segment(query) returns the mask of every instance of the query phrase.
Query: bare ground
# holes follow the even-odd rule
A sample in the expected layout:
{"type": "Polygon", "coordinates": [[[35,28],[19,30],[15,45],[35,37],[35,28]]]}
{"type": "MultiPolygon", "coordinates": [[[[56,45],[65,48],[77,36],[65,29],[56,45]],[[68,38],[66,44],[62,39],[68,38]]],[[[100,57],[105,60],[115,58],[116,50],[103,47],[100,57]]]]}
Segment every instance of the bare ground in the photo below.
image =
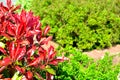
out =
{"type": "Polygon", "coordinates": [[[90,57],[94,59],[94,60],[98,60],[103,58],[106,52],[109,52],[110,53],[109,56],[114,56],[113,60],[113,64],[117,64],[120,63],[120,45],[116,45],[116,46],[111,47],[107,49],[99,50],[94,50],[87,52],[83,52],[86,54],[90,57]]]}
{"type": "MultiPolygon", "coordinates": [[[[106,52],[109,52],[109,56],[114,56],[113,61],[113,63],[114,65],[120,63],[120,45],[117,45],[106,49],[100,50],[95,50],[97,49],[87,52],[83,52],[83,53],[88,55],[90,57],[94,59],[95,61],[103,58],[106,52]]],[[[58,44],[52,41],[50,41],[49,40],[48,45],[46,45],[42,46],[47,48],[51,45],[55,47],[56,49],[59,45],[58,44]]]]}

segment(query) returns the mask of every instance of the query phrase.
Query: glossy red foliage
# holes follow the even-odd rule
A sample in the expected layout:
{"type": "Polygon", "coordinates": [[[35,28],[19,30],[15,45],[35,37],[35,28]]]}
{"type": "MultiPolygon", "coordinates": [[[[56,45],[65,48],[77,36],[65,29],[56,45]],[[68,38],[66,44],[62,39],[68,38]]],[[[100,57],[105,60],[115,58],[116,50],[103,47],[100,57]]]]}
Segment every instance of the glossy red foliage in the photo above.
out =
{"type": "MultiPolygon", "coordinates": [[[[19,14],[15,12],[16,10],[20,8],[20,6],[15,6],[11,4],[11,0],[6,0],[7,2],[7,6],[4,6],[2,2],[0,4],[0,36],[2,36],[6,37],[7,41],[3,44],[7,44],[5,48],[0,47],[0,52],[3,53],[3,59],[0,60],[0,72],[1,72],[8,68],[8,71],[11,67],[13,74],[18,71],[19,71],[22,76],[22,80],[33,80],[33,78],[35,75],[39,77],[37,78],[43,79],[42,77],[36,69],[46,71],[46,79],[48,80],[52,80],[53,74],[46,70],[46,66],[54,65],[55,66],[60,62],[62,62],[68,58],[62,57],[56,57],[56,51],[54,51],[54,47],[52,46],[50,46],[47,50],[43,47],[40,45],[46,45],[52,38],[51,36],[46,38],[45,36],[46,36],[50,29],[50,26],[47,25],[42,31],[41,27],[41,23],[39,21],[40,18],[33,15],[34,14],[30,11],[31,12],[25,12],[27,11],[23,10],[19,14]]],[[[12,76],[9,78],[8,78],[9,80],[12,76]]],[[[4,80],[3,78],[2,80],[4,80]]]]}

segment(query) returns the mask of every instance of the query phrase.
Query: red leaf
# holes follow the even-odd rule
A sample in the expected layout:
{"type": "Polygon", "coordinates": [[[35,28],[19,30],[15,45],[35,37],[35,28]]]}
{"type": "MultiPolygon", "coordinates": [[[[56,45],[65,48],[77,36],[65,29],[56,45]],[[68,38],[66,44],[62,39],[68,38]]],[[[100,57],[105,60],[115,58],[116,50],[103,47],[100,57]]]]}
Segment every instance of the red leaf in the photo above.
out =
{"type": "Polygon", "coordinates": [[[9,50],[10,56],[14,61],[15,56],[14,52],[15,54],[15,43],[13,42],[12,41],[9,45],[9,50]]]}
{"type": "Polygon", "coordinates": [[[33,37],[35,36],[33,36],[26,37],[27,39],[30,43],[31,44],[33,44],[33,37]]]}
{"type": "Polygon", "coordinates": [[[28,57],[32,56],[34,53],[36,49],[36,46],[32,46],[27,52],[28,53],[26,53],[28,57]]]}
{"type": "MultiPolygon", "coordinates": [[[[3,15],[1,11],[0,14],[0,21],[3,17],[4,19],[4,13],[3,15]]],[[[0,27],[3,27],[1,23],[0,27]]],[[[1,20],[1,22],[2,22],[2,21],[1,20]]]]}
{"type": "Polygon", "coordinates": [[[40,53],[39,51],[40,58],[41,60],[45,60],[46,56],[46,53],[40,53]]]}
{"type": "Polygon", "coordinates": [[[46,58],[47,51],[45,50],[41,47],[37,50],[39,50],[40,59],[43,60],[47,59],[46,58]]]}
{"type": "Polygon", "coordinates": [[[54,51],[54,47],[52,46],[51,45],[48,49],[48,59],[53,59],[51,58],[55,57],[56,53],[54,51]]]}
{"type": "Polygon", "coordinates": [[[33,80],[33,73],[31,71],[27,71],[26,76],[28,79],[29,80],[33,80]]]}
{"type": "Polygon", "coordinates": [[[23,68],[18,67],[20,66],[15,66],[15,69],[21,73],[24,74],[25,73],[25,69],[23,68]]]}
{"type": "Polygon", "coordinates": [[[47,72],[46,73],[46,80],[53,80],[53,75],[47,72]]]}
{"type": "Polygon", "coordinates": [[[26,52],[26,46],[22,47],[21,47],[18,45],[16,50],[15,57],[16,60],[21,60],[24,56],[26,52]]]}
{"type": "Polygon", "coordinates": [[[21,80],[30,80],[28,79],[27,79],[24,75],[21,80]]]}
{"type": "Polygon", "coordinates": [[[11,63],[11,59],[8,57],[4,58],[1,62],[0,60],[0,66],[6,66],[10,64],[11,63]]]}
{"type": "Polygon", "coordinates": [[[16,42],[23,46],[29,45],[31,43],[27,40],[17,40],[16,42]]]}
{"type": "Polygon", "coordinates": [[[26,21],[26,11],[24,10],[23,9],[20,15],[21,17],[20,18],[22,19],[20,19],[22,23],[26,23],[27,19],[26,21]]]}
{"type": "Polygon", "coordinates": [[[40,61],[40,57],[36,58],[29,63],[28,66],[37,66],[38,65],[40,61]]]}
{"type": "Polygon", "coordinates": [[[2,2],[0,5],[0,10],[3,14],[4,13],[9,10],[8,9],[8,8],[2,5],[4,4],[2,2]]]}
{"type": "Polygon", "coordinates": [[[8,43],[9,47],[9,52],[10,50],[9,54],[10,52],[10,57],[11,57],[13,61],[20,60],[24,57],[26,50],[26,46],[21,47],[20,44],[17,44],[15,48],[15,43],[13,42],[10,43],[8,43]]]}
{"type": "Polygon", "coordinates": [[[5,20],[2,24],[3,28],[2,26],[2,32],[5,32],[6,31],[6,27],[8,24],[7,20],[6,22],[5,20]]]}
{"type": "Polygon", "coordinates": [[[3,78],[5,79],[1,79],[4,80],[13,80],[10,78],[3,78]]]}
{"type": "MultiPolygon", "coordinates": [[[[12,14],[12,15],[14,18],[16,24],[18,24],[20,23],[20,16],[17,14],[12,14]]],[[[20,25],[16,25],[18,26],[20,25]]]]}
{"type": "Polygon", "coordinates": [[[38,34],[42,31],[38,30],[34,30],[27,32],[26,37],[30,37],[29,36],[38,34]]]}
{"type": "Polygon", "coordinates": [[[49,64],[56,65],[60,62],[62,62],[66,60],[70,60],[68,58],[64,57],[57,57],[57,58],[49,62],[49,64]]]}
{"type": "Polygon", "coordinates": [[[54,50],[53,55],[52,53],[49,57],[49,59],[53,59],[56,55],[56,52],[54,50]]]}
{"type": "Polygon", "coordinates": [[[44,64],[40,65],[40,69],[45,69],[46,67],[46,65],[42,65],[44,64]]]}
{"type": "Polygon", "coordinates": [[[43,29],[44,36],[49,32],[50,28],[50,26],[46,26],[44,30],[43,29]]]}
{"type": "Polygon", "coordinates": [[[40,41],[42,36],[42,32],[41,32],[36,36],[38,43],[40,41]]]}
{"type": "Polygon", "coordinates": [[[3,76],[3,74],[0,74],[0,80],[3,76]]]}
{"type": "Polygon", "coordinates": [[[6,67],[6,66],[2,66],[0,69],[0,74],[6,67]]]}
{"type": "Polygon", "coordinates": [[[7,5],[10,10],[10,8],[12,3],[11,0],[7,0],[7,5]]]}
{"type": "Polygon", "coordinates": [[[56,65],[60,62],[57,60],[53,60],[49,62],[49,64],[56,65]]]}
{"type": "Polygon", "coordinates": [[[40,43],[41,45],[46,44],[48,44],[49,41],[52,40],[52,36],[47,37],[49,38],[44,38],[40,43]]]}
{"type": "Polygon", "coordinates": [[[16,6],[16,7],[11,10],[13,11],[17,11],[15,10],[20,9],[21,5],[20,5],[16,6]]]}
{"type": "Polygon", "coordinates": [[[7,33],[12,36],[15,36],[16,34],[15,35],[16,27],[9,24],[7,27],[7,33]]]}
{"type": "Polygon", "coordinates": [[[21,24],[17,27],[16,32],[17,39],[18,39],[24,35],[25,31],[25,26],[24,28],[23,24],[21,24]]]}
{"type": "Polygon", "coordinates": [[[60,61],[70,60],[68,59],[70,58],[65,57],[57,57],[56,59],[60,61]]]}
{"type": "Polygon", "coordinates": [[[10,39],[10,36],[9,35],[5,33],[1,33],[1,35],[9,39],[10,39]]]}
{"type": "Polygon", "coordinates": [[[39,30],[42,25],[39,21],[36,27],[36,29],[38,29],[39,30]]]}
{"type": "Polygon", "coordinates": [[[0,50],[5,56],[7,54],[5,49],[1,47],[0,46],[0,50]]]}

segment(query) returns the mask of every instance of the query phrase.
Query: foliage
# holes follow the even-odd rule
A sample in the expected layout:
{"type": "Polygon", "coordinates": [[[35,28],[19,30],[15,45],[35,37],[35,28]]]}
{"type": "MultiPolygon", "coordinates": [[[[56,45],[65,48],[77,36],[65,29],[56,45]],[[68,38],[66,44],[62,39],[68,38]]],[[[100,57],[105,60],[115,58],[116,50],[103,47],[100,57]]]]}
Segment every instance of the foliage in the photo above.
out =
{"type": "Polygon", "coordinates": [[[108,54],[106,54],[106,56],[102,59],[95,62],[90,58],[86,56],[86,55],[79,51],[71,47],[68,47],[63,50],[64,52],[65,50],[66,56],[68,56],[70,60],[69,62],[60,63],[58,67],[58,68],[55,78],[57,80],[117,80],[117,76],[120,71],[120,65],[113,65],[112,62],[112,57],[108,56],[108,54]]]}
{"type": "MultiPolygon", "coordinates": [[[[115,65],[117,66],[112,65],[112,58],[107,55],[102,59],[96,62],[95,62],[84,54],[80,52],[80,49],[85,50],[90,50],[96,48],[102,48],[107,47],[120,42],[120,32],[119,34],[120,28],[120,20],[119,15],[120,17],[119,11],[120,7],[119,2],[120,4],[119,0],[28,0],[32,3],[31,7],[24,8],[27,9],[32,9],[35,14],[39,16],[41,16],[41,21],[44,25],[48,24],[51,25],[52,29],[50,32],[50,35],[53,35],[53,39],[56,41],[66,49],[60,49],[58,53],[65,52],[65,56],[70,58],[69,62],[60,63],[58,66],[56,73],[55,80],[117,80],[117,76],[120,71],[120,65],[115,65]],[[76,46],[78,50],[75,49],[76,46]]],[[[28,4],[23,5],[27,7],[28,4]]]]}
{"type": "MultiPolygon", "coordinates": [[[[98,49],[108,47],[113,45],[114,44],[120,43],[120,32],[119,34],[120,28],[120,20],[119,15],[120,17],[119,10],[120,10],[119,5],[120,1],[118,0],[99,0],[101,1],[95,0],[54,0],[29,0],[32,4],[30,7],[24,8],[28,9],[32,9],[32,10],[36,15],[41,16],[41,21],[43,24],[44,25],[49,24],[52,28],[51,32],[50,30],[50,35],[53,35],[53,39],[57,42],[64,47],[68,45],[71,46],[76,47],[82,50],[91,50],[96,48],[98,49]]],[[[30,4],[25,4],[26,6],[30,4]]],[[[22,5],[24,3],[23,1],[22,5]]]]}
{"type": "Polygon", "coordinates": [[[43,78],[46,78],[46,80],[50,80],[53,79],[53,75],[55,75],[55,71],[53,68],[55,65],[56,67],[59,62],[63,62],[66,58],[64,56],[60,57],[56,57],[56,51],[54,51],[54,47],[52,46],[51,46],[48,48],[44,48],[43,45],[46,45],[52,38],[51,36],[47,37],[45,37],[50,29],[51,28],[47,25],[42,31],[41,27],[41,23],[39,21],[39,17],[34,16],[32,12],[31,11],[27,12],[24,10],[19,14],[15,12],[16,10],[20,8],[20,6],[15,6],[11,4],[11,0],[6,0],[7,2],[7,6],[4,6],[2,2],[0,4],[0,36],[4,38],[4,36],[6,41],[2,42],[0,42],[0,64],[0,78],[3,80],[3,77],[6,78],[13,80],[32,80],[36,79],[43,80],[43,78]],[[42,74],[39,73],[42,72],[42,74]],[[46,77],[43,76],[46,75],[46,77]]]}
{"type": "Polygon", "coordinates": [[[23,8],[27,11],[31,10],[29,9],[31,6],[31,0],[24,0],[26,1],[22,0],[17,0],[16,4],[18,5],[21,4],[21,9],[19,10],[20,12],[23,8]]]}

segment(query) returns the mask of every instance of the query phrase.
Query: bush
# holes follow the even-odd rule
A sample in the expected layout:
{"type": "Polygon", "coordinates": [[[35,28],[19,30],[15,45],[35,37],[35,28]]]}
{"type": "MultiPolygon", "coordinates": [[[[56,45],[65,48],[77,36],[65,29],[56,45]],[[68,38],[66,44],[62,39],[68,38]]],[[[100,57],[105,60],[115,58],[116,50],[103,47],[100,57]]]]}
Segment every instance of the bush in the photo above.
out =
{"type": "Polygon", "coordinates": [[[113,66],[112,63],[112,57],[109,57],[106,53],[106,56],[102,59],[95,62],[84,54],[75,49],[68,47],[64,49],[64,50],[66,54],[66,56],[69,56],[70,60],[69,62],[60,63],[58,67],[57,73],[55,77],[56,80],[117,80],[117,76],[120,71],[120,65],[113,66]]]}
{"type": "Polygon", "coordinates": [[[120,1],[118,0],[106,0],[108,1],[103,0],[97,1],[99,0],[86,0],[88,1],[80,0],[39,0],[29,0],[32,4],[28,9],[32,9],[32,10],[36,15],[41,16],[41,21],[45,27],[46,24],[49,24],[52,28],[51,32],[50,30],[50,35],[53,35],[53,39],[57,42],[64,47],[68,45],[71,46],[76,47],[82,50],[91,50],[96,48],[98,49],[112,46],[114,44],[120,43],[120,32],[119,34],[120,28],[120,20],[119,15],[120,17],[119,11],[120,7],[118,4],[120,1]]]}
{"type": "Polygon", "coordinates": [[[45,27],[46,23],[47,24],[51,25],[52,29],[50,32],[50,35],[53,35],[54,40],[56,41],[64,47],[66,48],[58,50],[59,53],[64,52],[65,52],[65,56],[70,58],[69,62],[60,63],[58,66],[56,73],[55,80],[117,80],[117,76],[120,71],[120,65],[116,66],[112,65],[112,58],[107,55],[101,60],[95,62],[91,59],[75,48],[72,47],[76,47],[83,50],[90,50],[96,48],[102,48],[110,46],[113,44],[119,43],[120,39],[119,33],[120,29],[119,22],[120,21],[119,14],[119,0],[106,0],[108,1],[102,0],[99,1],[97,0],[51,0],[31,0],[32,6],[28,8],[33,10],[35,14],[41,16],[41,21],[45,27]]]}
{"type": "Polygon", "coordinates": [[[33,0],[27,0],[25,1],[21,0],[17,0],[16,3],[17,5],[21,4],[21,9],[19,9],[20,12],[23,8],[24,9],[27,11],[31,10],[29,9],[31,6],[31,1],[33,0]]]}
{"type": "Polygon", "coordinates": [[[57,57],[53,46],[50,46],[46,48],[47,47],[43,45],[47,45],[48,43],[52,38],[51,36],[47,37],[46,36],[51,27],[47,26],[43,29],[41,29],[41,24],[39,21],[39,17],[33,15],[33,14],[31,11],[27,12],[24,10],[23,10],[19,13],[18,13],[15,11],[21,7],[19,6],[15,6],[10,3],[12,3],[11,0],[6,0],[6,5],[5,7],[1,1],[0,4],[0,38],[1,36],[0,45],[0,80],[40,80],[44,80],[44,78],[47,80],[53,80],[53,76],[56,74],[54,68],[59,62],[63,62],[66,58],[64,56],[60,57],[57,57]],[[6,40],[3,42],[1,41],[6,40]]]}

